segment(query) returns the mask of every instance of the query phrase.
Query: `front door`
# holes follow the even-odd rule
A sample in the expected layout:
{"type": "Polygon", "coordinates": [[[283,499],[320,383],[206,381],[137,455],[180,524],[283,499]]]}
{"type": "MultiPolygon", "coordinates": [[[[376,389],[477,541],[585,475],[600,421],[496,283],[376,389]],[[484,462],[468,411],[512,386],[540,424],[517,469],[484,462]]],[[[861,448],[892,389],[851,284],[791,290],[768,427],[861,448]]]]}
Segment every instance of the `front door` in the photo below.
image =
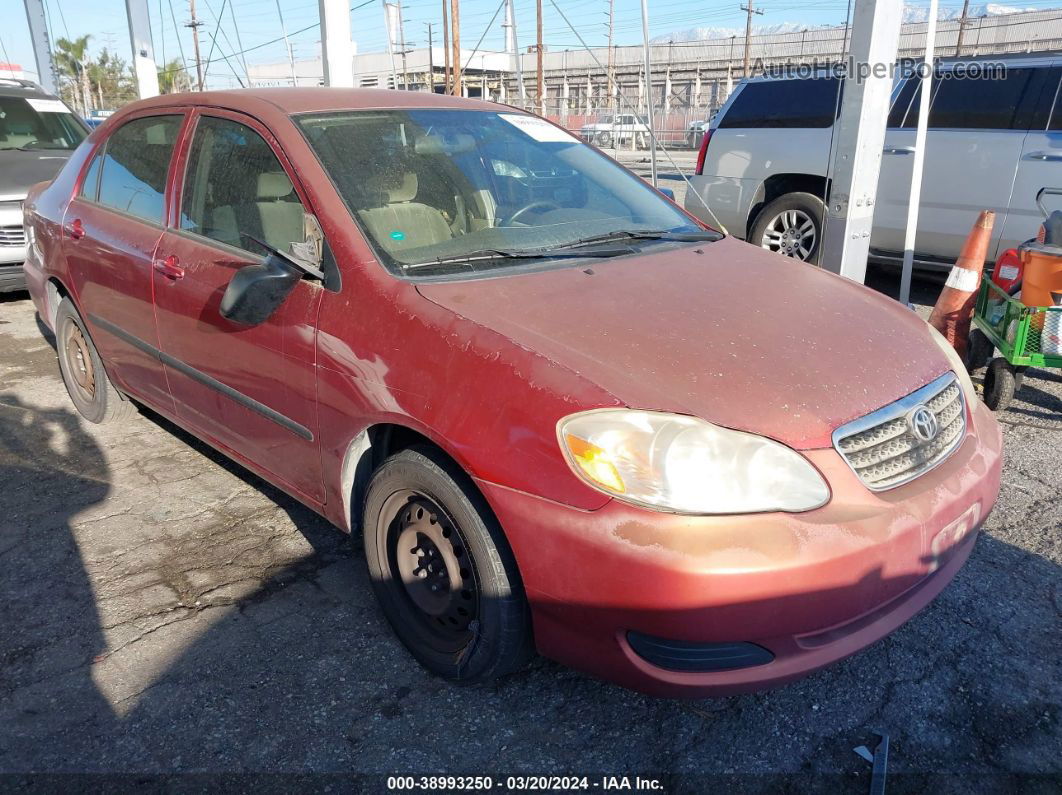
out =
{"type": "Polygon", "coordinates": [[[303,240],[304,204],[294,181],[294,172],[281,161],[274,139],[254,121],[238,115],[214,110],[194,120],[194,132],[177,168],[183,169],[183,185],[178,198],[179,214],[159,244],[154,282],[159,339],[178,415],[185,424],[262,469],[290,489],[316,502],[323,499],[316,400],[315,355],[316,323],[322,288],[311,281],[300,282],[270,319],[255,327],[240,326],[221,317],[218,304],[237,269],[261,261],[262,250],[251,236],[287,253],[291,243],[303,240]]]}
{"type": "Polygon", "coordinates": [[[110,376],[125,390],[162,411],[173,411],[163,366],[155,354],[158,343],[151,295],[153,254],[163,233],[165,189],[173,151],[184,117],[180,114],[134,118],[117,129],[101,144],[65,214],[63,248],[80,308],[110,376]]]}

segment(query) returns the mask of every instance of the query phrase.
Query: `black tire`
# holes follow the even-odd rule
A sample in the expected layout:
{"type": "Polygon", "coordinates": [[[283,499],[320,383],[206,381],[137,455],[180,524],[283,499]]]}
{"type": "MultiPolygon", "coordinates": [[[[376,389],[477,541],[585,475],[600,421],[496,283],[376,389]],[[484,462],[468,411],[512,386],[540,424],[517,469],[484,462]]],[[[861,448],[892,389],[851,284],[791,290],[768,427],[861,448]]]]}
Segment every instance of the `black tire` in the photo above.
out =
{"type": "Polygon", "coordinates": [[[96,424],[125,420],[136,413],[136,406],[117,391],[107,374],[104,365],[83,321],[69,298],[63,298],[57,309],[55,327],[57,350],[61,374],[68,393],[76,409],[88,421],[96,424]]]}
{"type": "Polygon", "coordinates": [[[460,684],[493,680],[525,665],[533,649],[529,609],[512,552],[496,519],[470,479],[444,455],[427,445],[405,449],[388,458],[372,476],[365,497],[363,527],[365,552],[373,588],[383,612],[399,639],[423,666],[436,675],[460,684]]]}
{"type": "Polygon", "coordinates": [[[759,211],[751,228],[747,242],[815,265],[819,263],[821,250],[824,203],[818,196],[804,192],[791,192],[770,202],[759,211]],[[794,235],[787,238],[782,230],[788,231],[789,225],[783,220],[788,213],[801,222],[793,228],[800,230],[804,229],[804,219],[810,222],[813,241],[794,235]],[[772,231],[771,241],[778,235],[777,241],[769,246],[767,234],[769,227],[772,231]],[[806,247],[807,255],[801,254],[806,247]]]}
{"type": "Polygon", "coordinates": [[[974,327],[971,331],[968,339],[966,365],[968,372],[973,372],[988,365],[994,353],[994,346],[989,339],[981,329],[974,327]]]}
{"type": "Polygon", "coordinates": [[[983,398],[986,405],[993,411],[1005,411],[1011,403],[1020,384],[1019,376],[1007,360],[1001,357],[995,357],[989,364],[984,379],[984,391],[983,398]]]}
{"type": "Polygon", "coordinates": [[[608,148],[612,146],[613,140],[612,134],[608,132],[603,132],[598,134],[597,139],[597,145],[601,148],[608,148]]]}

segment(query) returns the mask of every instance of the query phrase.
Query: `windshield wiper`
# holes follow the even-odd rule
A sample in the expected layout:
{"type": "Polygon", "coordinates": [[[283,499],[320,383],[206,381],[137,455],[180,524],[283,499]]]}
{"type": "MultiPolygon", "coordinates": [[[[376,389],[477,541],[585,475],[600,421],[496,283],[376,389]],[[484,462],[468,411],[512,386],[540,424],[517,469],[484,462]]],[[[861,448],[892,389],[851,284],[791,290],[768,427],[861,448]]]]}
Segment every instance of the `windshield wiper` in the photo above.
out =
{"type": "Polygon", "coordinates": [[[578,248],[584,246],[604,242],[620,240],[659,240],[679,242],[716,242],[724,236],[716,231],[707,230],[692,232],[686,232],[666,230],[616,230],[612,232],[582,238],[566,243],[558,245],[557,248],[562,249],[578,248]]]}
{"type": "Polygon", "coordinates": [[[578,258],[605,257],[619,256],[634,253],[630,247],[615,246],[607,248],[597,248],[584,251],[557,251],[551,248],[526,250],[484,249],[461,254],[439,257],[420,262],[402,264],[404,269],[413,269],[439,265],[489,260],[508,259],[578,258]]]}

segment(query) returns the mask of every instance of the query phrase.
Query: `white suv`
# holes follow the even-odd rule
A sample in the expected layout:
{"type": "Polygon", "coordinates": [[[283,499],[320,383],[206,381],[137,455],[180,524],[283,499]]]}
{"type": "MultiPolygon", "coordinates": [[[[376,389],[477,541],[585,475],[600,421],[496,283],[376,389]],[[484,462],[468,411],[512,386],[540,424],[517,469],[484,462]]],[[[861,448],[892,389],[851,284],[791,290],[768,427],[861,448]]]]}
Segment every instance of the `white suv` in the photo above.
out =
{"type": "MultiPolygon", "coordinates": [[[[974,78],[971,63],[985,66],[987,59],[942,61],[940,78],[934,79],[920,213],[915,248],[919,266],[942,268],[954,263],[979,209],[994,209],[998,213],[988,259],[1033,236],[1041,219],[1034,198],[1041,187],[1062,187],[1062,102],[1059,98],[1062,55],[993,57],[1004,69],[982,69],[983,76],[974,78]]],[[[712,224],[702,199],[732,234],[769,249],[812,262],[818,262],[833,124],[839,104],[840,79],[824,72],[812,77],[759,77],[742,82],[720,111],[703,142],[685,209],[712,224]]],[[[902,257],[921,83],[916,77],[899,79],[894,88],[877,196],[871,245],[873,258],[888,261],[902,257]]]]}

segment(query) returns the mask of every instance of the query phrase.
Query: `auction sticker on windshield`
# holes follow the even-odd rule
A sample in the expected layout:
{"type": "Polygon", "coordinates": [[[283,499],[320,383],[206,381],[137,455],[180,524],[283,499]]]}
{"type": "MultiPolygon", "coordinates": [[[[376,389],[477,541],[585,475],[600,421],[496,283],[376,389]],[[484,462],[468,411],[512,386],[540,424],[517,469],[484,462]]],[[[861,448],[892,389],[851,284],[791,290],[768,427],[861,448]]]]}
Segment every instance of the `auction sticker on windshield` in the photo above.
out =
{"type": "Polygon", "coordinates": [[[69,113],[69,109],[59,100],[48,99],[26,98],[31,107],[38,112],[69,113]]]}
{"type": "Polygon", "coordinates": [[[560,142],[571,143],[579,140],[563,129],[544,120],[533,116],[518,114],[498,114],[500,118],[506,121],[539,142],[560,142]]]}

